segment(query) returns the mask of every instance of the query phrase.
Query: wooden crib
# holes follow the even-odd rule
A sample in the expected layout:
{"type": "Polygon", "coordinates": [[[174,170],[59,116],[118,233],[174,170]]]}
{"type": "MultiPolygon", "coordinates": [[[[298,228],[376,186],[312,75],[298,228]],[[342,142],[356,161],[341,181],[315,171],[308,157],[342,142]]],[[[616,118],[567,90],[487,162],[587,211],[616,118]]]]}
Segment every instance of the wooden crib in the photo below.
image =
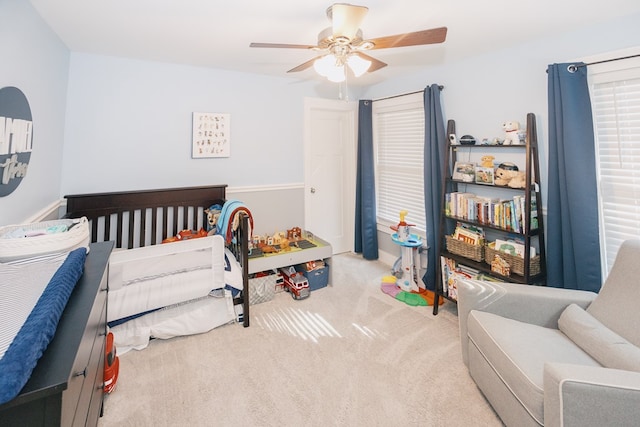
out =
{"type": "MultiPolygon", "coordinates": [[[[85,217],[90,221],[91,233],[91,242],[114,241],[116,248],[129,249],[161,244],[164,239],[175,236],[182,230],[198,230],[207,227],[207,215],[205,210],[215,204],[222,205],[226,199],[226,184],[213,186],[191,187],[87,194],[66,195],[66,217],[71,218],[85,217]]],[[[233,232],[232,242],[226,242],[226,246],[233,254],[240,265],[242,272],[242,290],[239,295],[233,298],[234,305],[242,305],[243,314],[242,319],[245,328],[250,325],[248,289],[248,243],[250,232],[248,216],[242,214],[238,226],[233,232]]]]}

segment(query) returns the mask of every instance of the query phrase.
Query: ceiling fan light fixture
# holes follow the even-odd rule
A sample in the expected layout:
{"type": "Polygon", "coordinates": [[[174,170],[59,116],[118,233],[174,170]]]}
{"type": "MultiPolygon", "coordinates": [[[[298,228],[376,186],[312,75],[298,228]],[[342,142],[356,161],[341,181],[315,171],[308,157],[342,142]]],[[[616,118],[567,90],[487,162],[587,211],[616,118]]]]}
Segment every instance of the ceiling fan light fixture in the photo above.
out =
{"type": "Polygon", "coordinates": [[[326,76],[329,81],[337,83],[342,82],[346,79],[344,65],[335,65],[330,71],[327,76],[326,76]]]}
{"type": "Polygon", "coordinates": [[[314,67],[317,73],[325,78],[331,74],[333,80],[348,78],[344,65],[351,70],[351,74],[357,77],[361,76],[366,72],[372,73],[388,65],[387,64],[363,52],[370,50],[437,44],[445,41],[448,27],[441,27],[375,38],[368,40],[364,39],[360,26],[368,10],[366,6],[358,6],[345,3],[335,3],[327,9],[327,16],[331,22],[331,26],[326,28],[319,33],[316,45],[289,44],[277,43],[251,43],[249,47],[270,48],[288,48],[309,50],[316,52],[316,56],[287,71],[287,73],[298,72],[314,67]]]}
{"type": "Polygon", "coordinates": [[[360,77],[367,72],[371,65],[371,61],[365,59],[355,54],[351,54],[347,59],[347,64],[356,77],[360,77]]]}
{"type": "Polygon", "coordinates": [[[317,73],[322,76],[333,82],[341,82],[345,80],[345,73],[343,61],[333,54],[328,54],[314,61],[314,68],[317,73]]]}
{"type": "Polygon", "coordinates": [[[355,38],[361,24],[368,10],[368,8],[364,6],[359,6],[343,3],[337,3],[327,8],[327,17],[331,20],[334,39],[342,38],[346,39],[346,43],[355,38]]]}
{"type": "Polygon", "coordinates": [[[317,73],[324,77],[328,76],[332,69],[336,67],[336,58],[333,54],[329,54],[321,57],[314,61],[314,68],[317,73]]]}

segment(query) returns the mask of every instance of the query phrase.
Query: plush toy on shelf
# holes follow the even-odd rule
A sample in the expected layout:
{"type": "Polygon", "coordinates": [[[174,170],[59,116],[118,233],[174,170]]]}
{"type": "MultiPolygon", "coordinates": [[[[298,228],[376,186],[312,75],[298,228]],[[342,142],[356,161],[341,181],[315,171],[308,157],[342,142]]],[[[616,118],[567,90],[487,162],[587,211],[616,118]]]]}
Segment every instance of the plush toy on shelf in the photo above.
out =
{"type": "Polygon", "coordinates": [[[481,167],[490,168],[494,168],[494,161],[495,157],[491,155],[486,155],[481,157],[481,167]]]}
{"type": "Polygon", "coordinates": [[[526,179],[525,172],[521,171],[516,171],[514,172],[512,177],[508,184],[509,187],[514,188],[525,188],[526,186],[526,179]]]}
{"type": "Polygon", "coordinates": [[[519,122],[515,121],[508,121],[501,124],[505,132],[505,138],[502,145],[520,145],[520,139],[519,134],[520,126],[519,122]]]}
{"type": "Polygon", "coordinates": [[[524,188],[526,185],[526,178],[525,173],[516,169],[504,168],[502,163],[496,170],[494,184],[498,186],[508,186],[512,188],[524,188]]]}

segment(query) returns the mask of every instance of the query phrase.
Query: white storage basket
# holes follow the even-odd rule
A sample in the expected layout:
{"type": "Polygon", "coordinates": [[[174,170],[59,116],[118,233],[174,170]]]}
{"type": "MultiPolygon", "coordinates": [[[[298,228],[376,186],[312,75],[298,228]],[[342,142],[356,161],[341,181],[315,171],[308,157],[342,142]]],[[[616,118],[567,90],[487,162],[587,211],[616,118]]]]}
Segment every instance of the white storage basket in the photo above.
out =
{"type": "Polygon", "coordinates": [[[81,247],[88,247],[90,240],[89,222],[86,217],[76,219],[65,219],[39,222],[35,223],[0,227],[0,262],[6,262],[19,259],[60,252],[68,252],[81,247]],[[66,231],[54,232],[47,232],[56,227],[66,227],[66,231]]]}
{"type": "Polygon", "coordinates": [[[249,279],[249,304],[252,305],[269,301],[273,299],[275,294],[275,289],[277,274],[274,272],[270,272],[269,274],[252,278],[249,279]]]}

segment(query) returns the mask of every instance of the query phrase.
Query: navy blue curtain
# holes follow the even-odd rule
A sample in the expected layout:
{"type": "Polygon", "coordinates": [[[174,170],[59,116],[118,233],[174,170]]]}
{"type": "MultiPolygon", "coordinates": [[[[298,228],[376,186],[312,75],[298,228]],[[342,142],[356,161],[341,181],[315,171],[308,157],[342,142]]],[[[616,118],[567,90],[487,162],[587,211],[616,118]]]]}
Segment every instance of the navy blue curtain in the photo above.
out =
{"type": "Polygon", "coordinates": [[[444,173],[444,163],[446,143],[446,133],[440,98],[441,86],[434,84],[424,89],[425,138],[424,145],[424,192],[426,227],[426,243],[428,247],[428,264],[423,280],[429,290],[435,290],[438,262],[438,244],[439,222],[442,200],[442,181],[444,173]]]}
{"type": "Polygon", "coordinates": [[[374,161],[372,118],[372,100],[359,100],[357,164],[355,223],[355,253],[361,253],[365,259],[373,260],[378,259],[378,248],[376,216],[374,161]]]}
{"type": "Polygon", "coordinates": [[[598,292],[601,286],[601,268],[599,236],[595,149],[591,106],[588,89],[586,65],[582,64],[553,64],[548,67],[548,88],[549,142],[547,224],[547,286],[598,292]]]}

